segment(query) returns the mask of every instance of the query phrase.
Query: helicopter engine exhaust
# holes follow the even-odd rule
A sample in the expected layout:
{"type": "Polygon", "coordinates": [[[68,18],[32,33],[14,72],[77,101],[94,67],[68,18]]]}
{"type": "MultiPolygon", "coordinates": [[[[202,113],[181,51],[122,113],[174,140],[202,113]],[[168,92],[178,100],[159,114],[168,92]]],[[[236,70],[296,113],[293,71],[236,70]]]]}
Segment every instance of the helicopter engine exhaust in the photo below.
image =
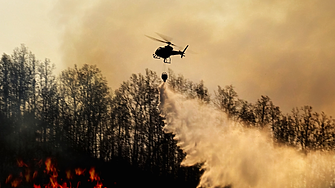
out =
{"type": "Polygon", "coordinates": [[[165,83],[168,78],[168,74],[165,72],[163,72],[161,76],[162,79],[165,83]]]}

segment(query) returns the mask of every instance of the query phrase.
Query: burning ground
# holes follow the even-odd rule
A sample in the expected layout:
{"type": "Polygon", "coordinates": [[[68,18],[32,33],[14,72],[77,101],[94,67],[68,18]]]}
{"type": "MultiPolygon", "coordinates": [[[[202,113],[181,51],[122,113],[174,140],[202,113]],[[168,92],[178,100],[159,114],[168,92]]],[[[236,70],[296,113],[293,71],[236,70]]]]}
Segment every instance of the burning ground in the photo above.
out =
{"type": "Polygon", "coordinates": [[[41,160],[35,160],[28,165],[20,159],[17,160],[17,167],[13,173],[9,174],[5,181],[4,187],[8,186],[13,187],[23,187],[46,188],[70,188],[89,187],[100,188],[104,187],[102,181],[100,177],[96,171],[95,167],[85,168],[78,167],[74,169],[68,169],[64,171],[58,168],[56,162],[50,158],[47,158],[45,161],[41,160]]]}

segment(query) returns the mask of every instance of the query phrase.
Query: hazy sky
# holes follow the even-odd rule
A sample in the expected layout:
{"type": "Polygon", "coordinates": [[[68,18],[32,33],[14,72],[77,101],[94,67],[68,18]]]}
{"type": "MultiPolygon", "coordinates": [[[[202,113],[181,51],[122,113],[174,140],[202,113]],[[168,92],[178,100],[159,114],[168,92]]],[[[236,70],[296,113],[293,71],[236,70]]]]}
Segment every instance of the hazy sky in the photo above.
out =
{"type": "Polygon", "coordinates": [[[241,98],[253,103],[262,95],[268,95],[284,112],[288,112],[294,107],[310,105],[317,111],[323,111],[330,115],[335,115],[335,53],[335,2],[331,0],[214,0],[201,1],[197,0],[178,1],[174,0],[144,0],[137,2],[126,0],[36,0],[32,1],[12,0],[0,0],[0,52],[11,54],[13,49],[23,43],[41,60],[48,58],[56,64],[57,72],[75,64],[97,64],[107,78],[111,88],[115,89],[133,73],[143,73],[148,68],[160,74],[165,68],[169,68],[195,82],[202,80],[211,92],[219,85],[223,86],[232,84],[241,98]],[[144,35],[156,36],[155,31],[173,38],[172,42],[183,47],[189,44],[189,49],[198,54],[186,53],[186,57],[181,60],[179,56],[172,57],[172,64],[163,66],[162,60],[153,59],[152,55],[156,48],[165,44],[148,39],[144,35]]]}

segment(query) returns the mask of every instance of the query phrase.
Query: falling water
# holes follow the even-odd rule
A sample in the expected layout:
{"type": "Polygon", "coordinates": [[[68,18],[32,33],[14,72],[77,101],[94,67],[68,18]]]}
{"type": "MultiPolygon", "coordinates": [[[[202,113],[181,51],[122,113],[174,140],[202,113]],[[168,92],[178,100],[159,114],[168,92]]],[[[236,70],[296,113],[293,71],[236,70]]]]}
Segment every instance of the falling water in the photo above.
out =
{"type": "Polygon", "coordinates": [[[332,187],[334,178],[335,160],[334,156],[328,153],[317,152],[306,155],[300,152],[295,148],[281,147],[275,147],[268,133],[257,130],[244,127],[236,122],[228,121],[225,114],[214,109],[211,105],[205,104],[197,100],[191,100],[170,91],[164,82],[160,87],[160,108],[166,119],[165,131],[175,133],[175,138],[178,142],[178,146],[187,154],[181,165],[190,166],[199,163],[204,162],[203,169],[205,170],[200,180],[198,187],[220,187],[229,186],[239,188],[308,188],[312,187],[319,188],[332,187]]]}

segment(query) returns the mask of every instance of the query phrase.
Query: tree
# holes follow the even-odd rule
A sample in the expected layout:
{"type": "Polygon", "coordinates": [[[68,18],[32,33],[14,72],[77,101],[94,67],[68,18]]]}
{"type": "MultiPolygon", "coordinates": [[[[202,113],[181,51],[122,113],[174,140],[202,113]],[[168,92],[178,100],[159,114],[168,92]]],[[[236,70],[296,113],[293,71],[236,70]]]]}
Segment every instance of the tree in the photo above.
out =
{"type": "Polygon", "coordinates": [[[110,98],[109,90],[106,79],[102,75],[100,70],[95,66],[85,64],[83,67],[78,69],[76,65],[74,69],[69,68],[61,73],[60,80],[60,107],[63,119],[63,124],[67,137],[72,141],[73,145],[81,145],[83,150],[84,150],[96,157],[99,157],[100,153],[100,143],[103,139],[103,135],[102,131],[106,129],[106,124],[108,117],[109,102],[110,98]]]}
{"type": "Polygon", "coordinates": [[[15,156],[31,156],[35,154],[36,142],[35,143],[38,118],[37,117],[37,109],[38,109],[36,92],[37,88],[36,83],[36,66],[39,62],[35,58],[34,54],[28,50],[28,48],[23,45],[19,48],[15,48],[12,55],[3,54],[0,63],[0,129],[1,129],[0,133],[1,153],[6,153],[11,158],[7,158],[6,155],[0,160],[4,163],[8,163],[15,156]]]}
{"type": "Polygon", "coordinates": [[[208,104],[210,101],[210,96],[208,92],[208,90],[204,85],[204,83],[202,79],[199,84],[193,84],[193,88],[192,89],[195,93],[196,94],[196,98],[200,99],[200,101],[204,101],[203,102],[208,104]]]}
{"type": "Polygon", "coordinates": [[[119,149],[119,156],[122,155],[121,150],[129,150],[129,155],[132,164],[136,166],[147,165],[142,163],[148,161],[149,163],[153,156],[157,154],[157,147],[154,145],[159,142],[161,138],[163,121],[159,115],[158,106],[159,101],[158,98],[158,93],[159,77],[153,72],[146,69],[146,75],[138,74],[140,75],[133,74],[130,79],[130,81],[124,82],[119,89],[115,91],[114,106],[117,110],[113,109],[113,116],[115,120],[114,132],[118,135],[119,149]]]}
{"type": "Polygon", "coordinates": [[[241,99],[239,100],[240,108],[238,111],[238,120],[244,124],[246,126],[254,126],[256,122],[255,115],[253,109],[254,106],[250,103],[244,100],[241,99]]]}
{"type": "Polygon", "coordinates": [[[274,122],[272,125],[273,137],[274,141],[278,144],[283,144],[283,145],[295,147],[296,145],[297,138],[297,134],[294,122],[291,115],[281,115],[278,121],[274,122]]]}
{"type": "Polygon", "coordinates": [[[54,147],[58,147],[58,145],[61,140],[61,132],[60,127],[58,121],[59,121],[58,94],[56,78],[53,74],[53,70],[55,69],[55,65],[51,63],[49,59],[45,59],[44,61],[37,64],[36,92],[37,97],[36,98],[38,108],[37,109],[37,116],[39,120],[38,128],[37,133],[38,137],[37,139],[39,143],[43,144],[45,149],[51,146],[54,147]]]}
{"type": "Polygon", "coordinates": [[[320,150],[325,151],[323,150],[329,151],[334,150],[335,146],[335,120],[331,118],[333,117],[328,117],[323,111],[320,115],[319,113],[314,113],[314,118],[317,129],[315,134],[315,150],[320,150]]]}
{"type": "Polygon", "coordinates": [[[300,108],[300,111],[297,107],[292,111],[293,115],[293,120],[295,128],[296,136],[296,145],[301,148],[301,150],[307,154],[309,151],[316,150],[330,150],[334,148],[334,136],[335,126],[334,122],[335,120],[328,117],[322,112],[321,114],[312,111],[312,106],[304,106],[300,108]],[[302,111],[302,114],[299,113],[302,111]]]}
{"type": "MultiPolygon", "coordinates": [[[[232,85],[230,85],[223,88],[222,89],[219,85],[217,91],[214,91],[215,95],[215,97],[213,100],[213,102],[216,108],[226,113],[229,119],[231,118],[235,119],[237,117],[240,103],[239,102],[238,96],[234,89],[232,85]]],[[[245,108],[242,110],[246,110],[245,108]]],[[[246,112],[241,112],[244,113],[246,112]]]]}
{"type": "Polygon", "coordinates": [[[2,100],[0,102],[0,107],[2,114],[4,117],[5,118],[9,118],[10,116],[10,74],[10,70],[12,65],[12,61],[10,56],[4,53],[1,59],[1,67],[0,65],[1,70],[0,79],[1,79],[0,84],[1,91],[0,95],[2,100]]]}
{"type": "Polygon", "coordinates": [[[298,132],[297,137],[297,139],[299,143],[302,150],[306,152],[311,149],[312,149],[312,140],[314,135],[314,131],[316,128],[313,122],[312,113],[312,107],[310,106],[305,106],[300,109],[304,112],[303,113],[299,118],[299,122],[297,125],[298,132]]]}
{"type": "Polygon", "coordinates": [[[261,96],[261,99],[258,99],[256,103],[255,105],[254,103],[254,107],[255,123],[256,123],[255,126],[260,127],[262,128],[271,123],[273,124],[274,122],[278,121],[279,117],[281,113],[278,107],[274,105],[268,96],[261,96]]]}
{"type": "Polygon", "coordinates": [[[37,109],[35,92],[36,88],[35,79],[36,74],[35,69],[35,65],[37,62],[34,55],[22,44],[20,48],[15,48],[11,56],[4,54],[1,60],[1,89],[0,93],[2,100],[0,103],[3,116],[9,123],[5,125],[7,130],[12,130],[8,141],[14,143],[12,146],[14,150],[22,155],[26,148],[30,148],[33,147],[34,139],[33,133],[35,132],[36,115],[35,110],[37,109]],[[24,142],[28,140],[30,145],[24,142]]]}
{"type": "Polygon", "coordinates": [[[199,101],[203,102],[208,104],[210,101],[210,96],[208,92],[208,89],[204,86],[204,82],[201,80],[199,84],[193,82],[186,79],[181,75],[176,76],[173,71],[170,68],[168,71],[169,76],[168,83],[169,89],[177,93],[183,94],[187,99],[199,99],[199,101]]]}

